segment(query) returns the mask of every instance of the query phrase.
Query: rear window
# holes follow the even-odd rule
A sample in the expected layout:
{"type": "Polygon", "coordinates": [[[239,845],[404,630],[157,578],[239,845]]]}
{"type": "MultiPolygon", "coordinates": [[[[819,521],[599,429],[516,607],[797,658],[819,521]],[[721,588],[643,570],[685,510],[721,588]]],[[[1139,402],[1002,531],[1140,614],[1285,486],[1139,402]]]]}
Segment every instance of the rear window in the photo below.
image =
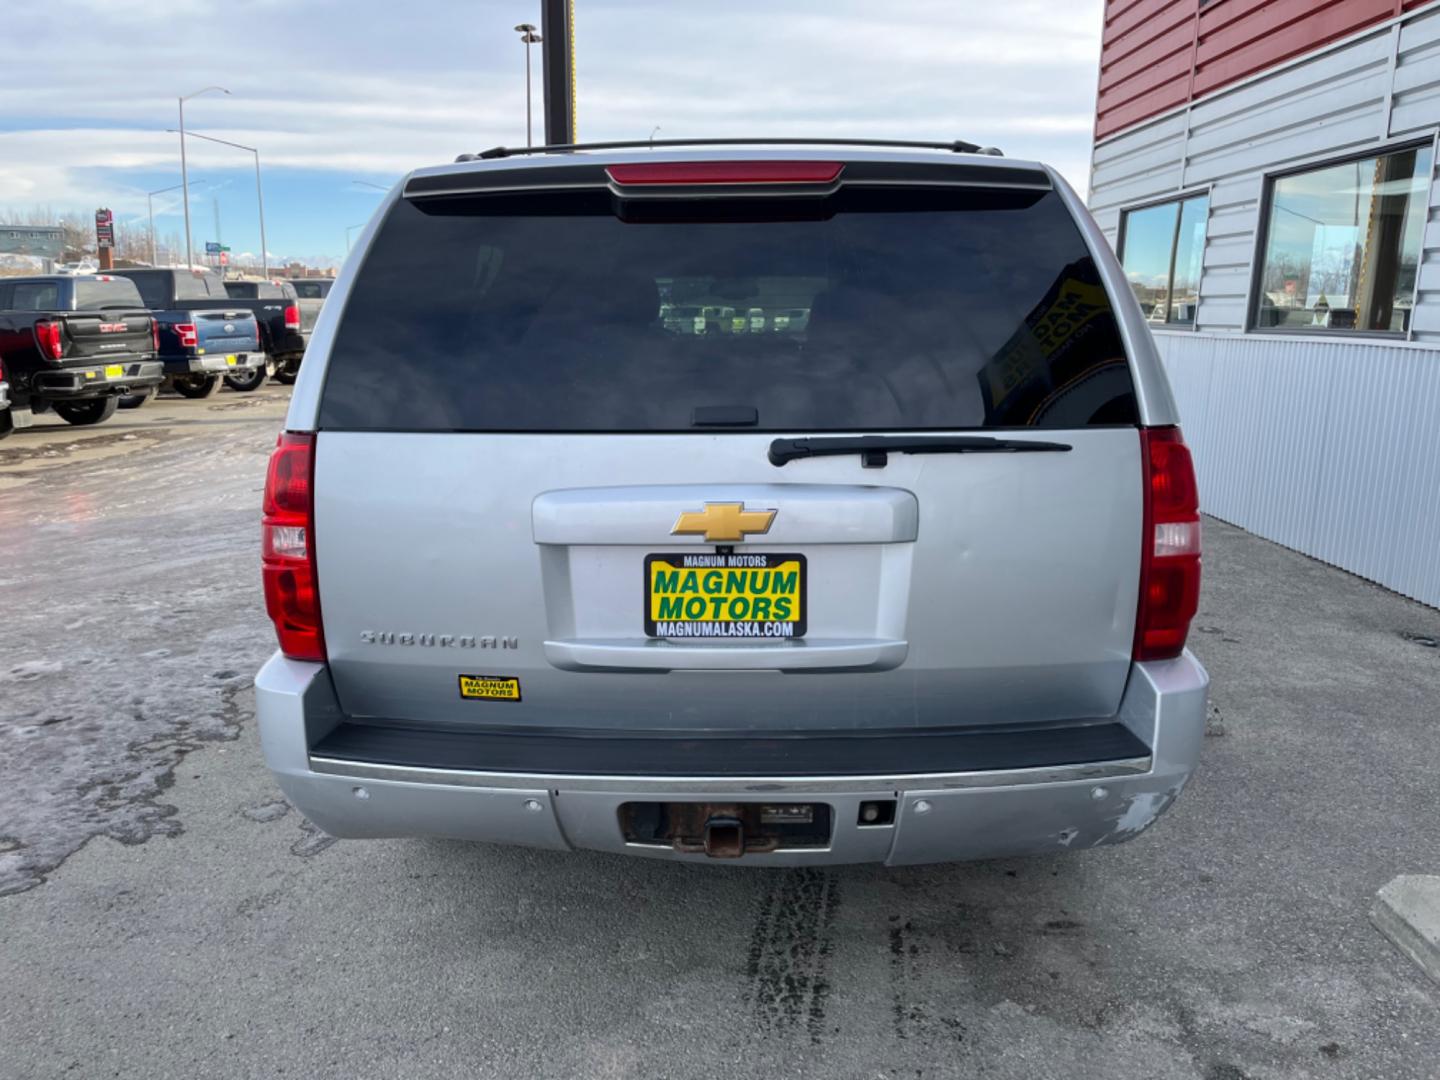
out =
{"type": "Polygon", "coordinates": [[[146,307],[134,282],[123,277],[102,281],[77,279],[75,286],[76,292],[76,311],[96,310],[135,309],[146,307]]]}
{"type": "Polygon", "coordinates": [[[170,275],[168,271],[142,271],[125,276],[137,287],[145,307],[152,309],[163,309],[169,305],[169,281],[170,275]]]}
{"type": "Polygon", "coordinates": [[[246,299],[279,299],[290,298],[294,292],[285,285],[268,282],[235,282],[227,281],[222,284],[229,298],[246,299]]]}
{"type": "Polygon", "coordinates": [[[330,282],[297,281],[292,283],[298,298],[313,300],[323,299],[328,294],[330,282]]]}
{"type": "Polygon", "coordinates": [[[785,432],[1027,427],[1066,428],[1136,422],[1132,381],[1111,305],[1077,226],[1055,192],[960,189],[842,189],[819,210],[797,217],[792,205],[754,201],[666,206],[638,221],[618,218],[605,199],[573,196],[490,196],[397,203],[380,229],[351,290],[332,352],[320,409],[321,427],[353,430],[649,432],[694,430],[695,409],[720,405],[754,411],[759,423],[738,430],[785,432]]]}
{"type": "Polygon", "coordinates": [[[153,309],[164,309],[170,305],[172,289],[175,300],[190,300],[228,297],[223,285],[217,274],[162,270],[128,272],[122,275],[136,285],[146,307],[153,309]]]}
{"type": "Polygon", "coordinates": [[[59,306],[59,289],[56,282],[20,282],[15,285],[11,302],[15,310],[30,311],[56,311],[59,306]]]}

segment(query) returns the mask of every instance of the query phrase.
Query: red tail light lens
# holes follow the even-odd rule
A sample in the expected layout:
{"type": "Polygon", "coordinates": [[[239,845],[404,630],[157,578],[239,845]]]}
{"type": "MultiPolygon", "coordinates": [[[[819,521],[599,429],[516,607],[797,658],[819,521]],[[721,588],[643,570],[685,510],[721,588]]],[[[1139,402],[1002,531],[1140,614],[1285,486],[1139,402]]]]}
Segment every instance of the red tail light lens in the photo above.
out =
{"type": "Polygon", "coordinates": [[[198,332],[195,324],[177,323],[173,328],[177,336],[181,348],[195,348],[198,343],[198,332]]]}
{"type": "Polygon", "coordinates": [[[158,353],[160,349],[159,330],[158,320],[151,318],[150,321],[153,351],[158,353]]]}
{"type": "Polygon", "coordinates": [[[275,626],[280,648],[288,658],[323,662],[326,657],[314,557],[313,500],[314,435],[282,433],[270,459],[264,495],[262,525],[262,574],[267,611],[275,626]]]}
{"type": "Polygon", "coordinates": [[[286,329],[294,330],[298,330],[301,324],[299,308],[297,304],[288,304],[284,310],[284,321],[286,329]]]}
{"type": "Polygon", "coordinates": [[[1160,660],[1178,657],[1184,648],[1192,620],[1198,608],[1201,574],[1201,529],[1197,487],[1191,456],[1178,428],[1155,428],[1140,430],[1144,484],[1144,527],[1139,606],[1133,656],[1137,661],[1160,660]]]}
{"type": "Polygon", "coordinates": [[[607,173],[617,185],[738,185],[761,184],[829,184],[837,179],[843,166],[838,162],[769,160],[760,161],[670,162],[618,165],[608,166],[607,173]]]}
{"type": "Polygon", "coordinates": [[[64,349],[61,325],[57,322],[46,320],[40,320],[35,325],[34,332],[43,358],[54,360],[59,360],[63,358],[64,349]]]}

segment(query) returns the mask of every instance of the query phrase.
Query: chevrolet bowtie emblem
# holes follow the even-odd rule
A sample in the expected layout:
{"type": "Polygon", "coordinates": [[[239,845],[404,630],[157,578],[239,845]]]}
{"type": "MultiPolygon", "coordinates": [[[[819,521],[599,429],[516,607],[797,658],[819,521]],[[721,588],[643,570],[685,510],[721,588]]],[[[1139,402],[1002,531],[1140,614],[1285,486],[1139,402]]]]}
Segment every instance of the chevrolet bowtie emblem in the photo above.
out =
{"type": "Polygon", "coordinates": [[[742,503],[706,503],[703,510],[682,512],[671,531],[673,535],[703,535],[708,542],[730,542],[743,540],[747,534],[764,534],[768,531],[776,514],[775,510],[746,511],[742,503]]]}

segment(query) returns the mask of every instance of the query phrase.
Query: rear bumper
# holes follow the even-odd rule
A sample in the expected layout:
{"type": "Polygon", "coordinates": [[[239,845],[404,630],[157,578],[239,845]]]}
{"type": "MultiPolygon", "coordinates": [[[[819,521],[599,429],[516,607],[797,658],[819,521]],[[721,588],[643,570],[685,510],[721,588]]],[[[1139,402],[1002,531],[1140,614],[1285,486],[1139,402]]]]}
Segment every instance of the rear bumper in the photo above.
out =
{"type": "Polygon", "coordinates": [[[158,385],[162,380],[165,370],[160,360],[135,360],[131,359],[39,371],[31,377],[30,386],[33,395],[52,400],[79,399],[110,396],[125,390],[144,389],[158,385]]]}
{"type": "Polygon", "coordinates": [[[683,860],[704,860],[707,856],[625,842],[618,813],[625,802],[823,802],[831,807],[834,826],[829,845],[746,855],[736,861],[761,865],[809,865],[875,862],[898,865],[1035,854],[1124,842],[1144,831],[1171,805],[1195,769],[1203,737],[1208,676],[1189,652],[1177,660],[1134,666],[1118,718],[1145,751],[1117,760],[1028,767],[879,775],[722,776],[594,775],[419,767],[327,758],[311,752],[343,722],[325,666],[273,656],[256,678],[257,712],[265,758],[289,800],[319,827],[340,838],[438,836],[557,849],[587,849],[683,860]],[[888,798],[897,800],[893,825],[860,825],[860,802],[888,798]]]}
{"type": "Polygon", "coordinates": [[[0,437],[10,434],[14,430],[33,426],[33,416],[29,407],[13,407],[9,395],[9,383],[0,379],[0,437]]]}
{"type": "Polygon", "coordinates": [[[199,375],[222,375],[253,370],[264,363],[264,354],[257,352],[227,354],[217,353],[200,356],[168,356],[164,358],[164,366],[165,374],[170,376],[199,375]],[[236,364],[232,365],[227,362],[227,355],[234,355],[238,358],[236,364]]]}
{"type": "Polygon", "coordinates": [[[308,339],[300,330],[286,330],[283,334],[273,335],[270,352],[274,355],[281,356],[293,354],[303,354],[308,344],[308,339]]]}

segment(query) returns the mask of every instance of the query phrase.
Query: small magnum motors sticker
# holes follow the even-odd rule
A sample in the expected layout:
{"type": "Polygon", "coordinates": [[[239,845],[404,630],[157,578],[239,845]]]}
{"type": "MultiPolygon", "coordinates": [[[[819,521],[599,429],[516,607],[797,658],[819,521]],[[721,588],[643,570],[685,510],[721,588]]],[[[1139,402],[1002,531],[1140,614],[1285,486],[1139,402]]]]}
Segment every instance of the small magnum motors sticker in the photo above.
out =
{"type": "Polygon", "coordinates": [[[465,699],[518,702],[522,700],[519,677],[486,675],[461,674],[458,676],[460,696],[465,699]]]}

